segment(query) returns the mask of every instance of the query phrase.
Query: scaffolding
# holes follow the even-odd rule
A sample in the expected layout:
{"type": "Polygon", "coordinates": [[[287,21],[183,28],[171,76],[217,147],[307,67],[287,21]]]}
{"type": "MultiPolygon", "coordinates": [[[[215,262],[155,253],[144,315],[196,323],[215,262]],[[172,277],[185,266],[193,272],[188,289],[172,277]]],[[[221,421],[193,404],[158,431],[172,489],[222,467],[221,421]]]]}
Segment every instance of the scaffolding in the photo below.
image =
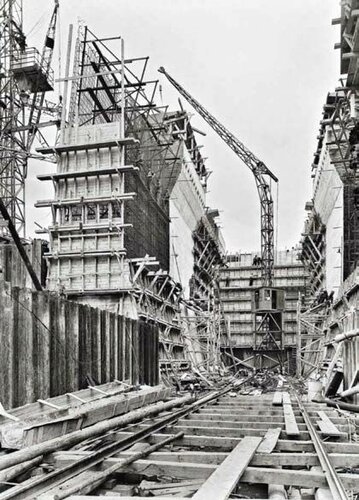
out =
{"type": "Polygon", "coordinates": [[[132,287],[125,259],[142,258],[150,251],[164,269],[168,269],[169,254],[168,175],[178,160],[179,139],[174,140],[167,132],[164,122],[166,109],[155,105],[158,82],[145,79],[148,57],[125,59],[124,42],[121,37],[99,39],[88,27],[79,25],[75,48],[73,74],[64,78],[65,82],[72,82],[68,114],[65,108],[62,118],[60,143],[52,147],[37,149],[44,155],[55,155],[59,166],[56,173],[38,176],[40,180],[52,180],[55,191],[55,199],[38,201],[37,207],[51,207],[54,221],[50,227],[50,251],[47,256],[50,263],[49,287],[73,295],[117,294],[132,287]]]}
{"type": "Polygon", "coordinates": [[[322,222],[320,217],[315,210],[313,203],[307,203],[306,206],[308,213],[307,219],[304,225],[304,229],[302,233],[301,246],[299,254],[301,260],[308,271],[309,275],[308,285],[312,296],[314,297],[319,290],[323,288],[325,277],[325,263],[326,237],[325,239],[326,230],[325,226],[322,222]]]}
{"type": "Polygon", "coordinates": [[[324,345],[325,337],[325,321],[328,316],[328,309],[326,304],[321,304],[305,310],[301,299],[299,298],[297,308],[297,338],[296,361],[296,373],[298,377],[308,378],[314,372],[323,369],[325,353],[324,345]]]}
{"type": "MultiPolygon", "coordinates": [[[[178,379],[183,372],[192,369],[188,339],[182,335],[183,325],[181,318],[183,303],[182,287],[169,276],[170,246],[169,199],[186,160],[192,162],[200,183],[205,187],[209,176],[186,111],[169,112],[166,106],[157,106],[158,81],[145,78],[149,58],[126,58],[123,38],[98,38],[88,27],[80,25],[77,34],[72,75],[67,74],[64,79],[65,83],[72,83],[68,107],[63,108],[60,141],[52,147],[38,148],[43,155],[55,155],[58,165],[57,172],[39,176],[40,180],[54,182],[55,199],[38,201],[37,207],[51,207],[53,220],[49,230],[50,237],[49,264],[49,287],[72,297],[88,301],[106,301],[106,307],[116,307],[130,297],[144,328],[157,328],[159,343],[159,365],[163,377],[178,379]]],[[[209,311],[205,303],[214,303],[214,273],[221,261],[222,245],[214,219],[219,212],[207,210],[193,234],[195,262],[193,273],[196,287],[191,296],[198,307],[194,334],[203,350],[212,353],[206,366],[212,364],[218,341],[213,328],[217,317],[211,306],[209,311]]]]}

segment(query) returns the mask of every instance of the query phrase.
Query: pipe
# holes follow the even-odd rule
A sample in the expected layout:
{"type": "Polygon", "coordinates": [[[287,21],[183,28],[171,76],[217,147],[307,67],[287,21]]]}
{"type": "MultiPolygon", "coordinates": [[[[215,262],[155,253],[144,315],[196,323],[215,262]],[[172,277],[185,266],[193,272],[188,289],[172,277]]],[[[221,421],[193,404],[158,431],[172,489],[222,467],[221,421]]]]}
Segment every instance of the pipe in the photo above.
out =
{"type": "Polygon", "coordinates": [[[325,398],[324,401],[328,406],[341,408],[339,409],[350,411],[355,413],[359,413],[359,405],[344,402],[325,398]]]}
{"type": "Polygon", "coordinates": [[[338,343],[348,339],[350,339],[354,337],[359,336],[359,329],[353,329],[355,330],[350,330],[348,331],[337,335],[332,339],[324,344],[325,346],[335,344],[333,343],[338,343]]]}
{"type": "Polygon", "coordinates": [[[344,391],[337,395],[341,398],[348,397],[359,393],[359,385],[357,385],[355,386],[350,388],[344,391]]]}
{"type": "Polygon", "coordinates": [[[0,473],[0,482],[2,482],[4,476],[7,472],[5,469],[45,454],[51,453],[57,450],[73,446],[87,439],[98,436],[113,429],[134,423],[162,412],[193,401],[192,396],[185,396],[166,402],[160,402],[130,412],[124,415],[100,422],[87,428],[75,431],[66,435],[62,436],[40,443],[28,447],[0,457],[0,473]]]}

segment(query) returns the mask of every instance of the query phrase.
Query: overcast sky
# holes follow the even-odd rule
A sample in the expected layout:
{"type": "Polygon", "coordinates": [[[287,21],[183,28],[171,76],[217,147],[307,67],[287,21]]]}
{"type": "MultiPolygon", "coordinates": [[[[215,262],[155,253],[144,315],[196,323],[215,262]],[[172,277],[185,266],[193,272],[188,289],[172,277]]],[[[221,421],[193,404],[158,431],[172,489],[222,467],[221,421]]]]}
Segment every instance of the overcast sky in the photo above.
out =
{"type": "MultiPolygon", "coordinates": [[[[161,65],[264,162],[279,178],[279,225],[278,244],[280,248],[291,247],[299,241],[304,219],[304,204],[311,196],[310,166],[312,161],[323,103],[327,93],[336,87],[339,76],[339,53],[332,48],[339,39],[339,28],[331,25],[331,18],[340,16],[339,0],[199,0],[60,0],[60,46],[65,46],[69,24],[81,19],[99,36],[124,36],[127,57],[150,56],[148,78],[160,77],[163,89],[163,104],[177,105],[177,93],[156,69],[161,65]]],[[[193,125],[207,133],[206,137],[199,136],[198,142],[203,144],[202,155],[208,157],[207,166],[212,172],[209,185],[208,205],[219,208],[227,249],[231,251],[259,249],[259,203],[253,177],[249,170],[198,116],[192,119],[193,125]]],[[[33,220],[45,226],[49,223],[50,210],[31,208],[36,200],[53,197],[49,185],[36,180],[37,173],[54,171],[55,166],[30,162],[27,194],[29,234],[33,231],[33,220]]],[[[24,0],[24,30],[29,36],[29,45],[41,45],[53,5],[50,0],[24,0]]],[[[64,67],[65,51],[55,54],[55,72],[59,66],[59,54],[64,67]]]]}

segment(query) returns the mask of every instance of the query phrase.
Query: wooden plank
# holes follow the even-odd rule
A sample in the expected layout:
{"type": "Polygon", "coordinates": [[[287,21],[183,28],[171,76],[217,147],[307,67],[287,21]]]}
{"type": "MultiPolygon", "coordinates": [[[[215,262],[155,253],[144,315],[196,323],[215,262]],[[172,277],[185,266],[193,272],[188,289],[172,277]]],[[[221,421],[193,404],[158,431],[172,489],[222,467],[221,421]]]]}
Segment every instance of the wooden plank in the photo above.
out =
{"type": "MultiPolygon", "coordinates": [[[[107,493],[105,496],[101,496],[95,495],[97,496],[87,495],[83,496],[83,495],[78,496],[78,495],[68,497],[68,500],[87,500],[91,499],[96,500],[118,500],[120,496],[112,496],[107,493]]],[[[188,496],[184,497],[180,497],[176,495],[177,496],[155,496],[151,497],[151,500],[174,500],[174,498],[177,500],[187,500],[188,496]]],[[[121,500],[143,500],[144,497],[140,496],[121,496],[121,500]]],[[[260,500],[259,498],[255,500],[260,500]]]]}
{"type": "MultiPolygon", "coordinates": [[[[189,426],[176,424],[175,426],[170,426],[166,429],[171,433],[174,433],[182,431],[189,435],[223,437],[236,437],[240,438],[246,436],[259,436],[264,437],[268,429],[264,423],[262,428],[232,427],[215,427],[217,426],[208,427],[193,425],[189,426]]],[[[306,431],[300,432],[300,439],[306,440],[310,439],[309,433],[306,431]]],[[[134,429],[138,430],[149,427],[150,424],[136,424],[134,429]]],[[[287,436],[286,432],[283,429],[281,437],[282,439],[287,436]]]]}
{"type": "Polygon", "coordinates": [[[138,325],[138,321],[132,319],[132,344],[131,349],[132,365],[132,376],[131,380],[132,384],[137,384],[139,380],[139,342],[138,325]]]}
{"type": "MultiPolygon", "coordinates": [[[[319,460],[316,453],[302,453],[280,452],[264,453],[260,452],[260,444],[255,454],[250,463],[251,466],[294,466],[298,467],[315,466],[319,466],[319,460]]],[[[188,462],[192,462],[210,464],[220,464],[226,457],[228,453],[218,452],[182,452],[156,452],[148,456],[148,460],[188,462]]],[[[335,467],[359,467],[359,457],[354,454],[329,454],[331,461],[335,467]]],[[[118,457],[124,458],[135,452],[127,451],[118,455],[118,457]]]]}
{"type": "MultiPolygon", "coordinates": [[[[319,488],[327,487],[327,482],[324,474],[314,471],[291,470],[279,469],[274,469],[258,467],[247,467],[247,468],[242,477],[242,482],[265,484],[274,484],[291,485],[300,487],[319,488]]],[[[340,477],[345,487],[356,490],[359,486],[359,474],[339,474],[340,477]]]]}
{"type": "Polygon", "coordinates": [[[334,424],[326,414],[322,411],[317,412],[321,420],[317,420],[317,424],[321,431],[325,436],[329,436],[336,437],[340,436],[343,434],[334,424]]]}
{"type": "Polygon", "coordinates": [[[58,331],[58,341],[59,347],[58,354],[59,356],[56,361],[57,370],[56,370],[58,379],[57,382],[57,392],[54,394],[62,394],[66,393],[72,385],[68,385],[68,381],[70,380],[69,365],[71,364],[72,356],[72,352],[69,352],[69,346],[67,342],[67,337],[68,333],[66,322],[66,306],[67,302],[58,297],[58,315],[57,319],[58,331]]]}
{"type": "MultiPolygon", "coordinates": [[[[319,465],[319,460],[316,453],[305,453],[301,452],[295,453],[289,452],[259,453],[259,447],[250,462],[250,467],[280,467],[284,466],[301,467],[313,467],[319,465]]],[[[165,451],[161,452],[154,452],[144,459],[149,463],[154,462],[175,462],[180,465],[186,463],[212,465],[219,465],[228,457],[228,453],[218,452],[201,452],[183,451],[177,452],[165,451]]],[[[68,466],[92,452],[76,450],[77,451],[62,451],[53,453],[49,457],[49,462],[57,468],[68,466]]],[[[358,467],[359,461],[359,457],[354,454],[329,454],[331,461],[335,467],[358,467]]],[[[102,466],[107,468],[120,463],[123,459],[127,458],[135,453],[135,451],[125,451],[120,453],[115,457],[108,458],[104,460],[102,466]]],[[[162,487],[162,483],[155,483],[159,484],[158,488],[162,487]]]]}
{"type": "MultiPolygon", "coordinates": [[[[140,484],[138,488],[141,493],[144,493],[150,491],[156,491],[165,489],[169,488],[173,489],[180,486],[184,487],[193,486],[197,486],[197,488],[202,485],[202,482],[194,480],[177,482],[163,483],[156,482],[143,480],[140,484]]],[[[128,452],[132,454],[136,452],[128,452]]]]}
{"type": "MultiPolygon", "coordinates": [[[[264,437],[267,430],[266,428],[258,429],[254,429],[235,427],[224,428],[210,427],[198,427],[194,426],[188,427],[180,425],[177,425],[173,427],[168,427],[168,430],[174,433],[183,431],[187,434],[194,435],[220,436],[227,437],[239,437],[244,438],[245,436],[249,436],[264,437]]],[[[140,424],[138,428],[148,427],[148,425],[140,424]]]]}
{"type": "Polygon", "coordinates": [[[279,417],[283,416],[282,409],[280,408],[276,408],[272,407],[268,409],[261,409],[259,408],[254,410],[246,409],[232,409],[227,407],[223,407],[213,406],[208,405],[207,407],[203,409],[200,413],[202,414],[208,413],[212,414],[216,413],[222,415],[232,415],[234,414],[238,416],[255,416],[253,417],[260,416],[274,416],[279,417]]]}
{"type": "MultiPolygon", "coordinates": [[[[216,448],[222,451],[230,451],[239,443],[241,439],[236,437],[228,437],[184,434],[186,435],[177,441],[174,441],[174,444],[182,447],[201,447],[216,448]]],[[[302,452],[314,452],[314,447],[312,441],[279,439],[275,451],[302,452]]],[[[343,454],[347,453],[354,454],[359,454],[359,444],[354,443],[326,442],[325,447],[329,453],[338,453],[343,454]]],[[[157,443],[166,438],[175,435],[167,430],[166,433],[158,433],[151,435],[148,439],[148,443],[153,444],[157,443]]],[[[116,439],[121,439],[130,436],[135,432],[124,431],[120,431],[116,433],[116,439]]]]}
{"type": "MultiPolygon", "coordinates": [[[[142,494],[143,497],[147,497],[149,493],[152,499],[153,494],[164,496],[168,494],[172,495],[176,497],[181,496],[189,496],[189,494],[193,494],[202,484],[204,482],[194,480],[177,482],[165,483],[161,483],[150,481],[143,480],[140,484],[138,488],[138,492],[142,494]]],[[[112,494],[109,491],[108,494],[112,494]]]]}
{"type": "MultiPolygon", "coordinates": [[[[275,469],[256,467],[248,467],[243,475],[242,480],[243,482],[264,484],[277,484],[297,486],[302,488],[327,488],[327,482],[324,474],[320,472],[310,470],[310,471],[297,470],[275,469]]],[[[359,486],[359,474],[341,473],[338,475],[346,489],[350,489],[357,490],[359,486]]]]}
{"type": "MultiPolygon", "coordinates": [[[[253,422],[253,419],[249,416],[239,416],[231,414],[224,415],[207,413],[201,411],[199,412],[188,416],[188,420],[194,419],[194,420],[198,419],[198,416],[205,418],[207,420],[216,420],[220,419],[222,421],[233,421],[239,423],[245,423],[250,421],[253,422]]],[[[281,416],[272,416],[270,419],[266,416],[256,416],[255,420],[257,423],[262,422],[268,423],[269,422],[277,425],[284,424],[284,418],[281,414],[281,416]]],[[[340,418],[340,422],[344,421],[340,418]]]]}
{"type": "Polygon", "coordinates": [[[227,500],[241,477],[253,456],[261,441],[261,438],[253,437],[244,437],[242,440],[208,479],[198,490],[193,496],[193,500],[208,500],[211,498],[218,500],[227,500]]]}
{"type": "Polygon", "coordinates": [[[260,453],[266,453],[268,454],[272,452],[276,446],[281,432],[281,428],[277,426],[277,428],[268,429],[268,430],[263,440],[260,444],[257,451],[260,453]]]}
{"type": "Polygon", "coordinates": [[[1,309],[0,320],[0,338],[1,352],[0,375],[1,384],[0,385],[0,400],[7,409],[12,408],[14,404],[15,373],[14,366],[16,363],[16,357],[14,354],[14,339],[15,335],[14,328],[14,322],[13,305],[9,283],[0,280],[0,305],[1,309]]]}
{"type": "Polygon", "coordinates": [[[281,392],[276,391],[274,394],[272,402],[273,407],[274,406],[282,406],[282,399],[283,393],[281,392]]]}
{"type": "MultiPolygon", "coordinates": [[[[241,477],[240,482],[259,484],[274,484],[291,485],[306,488],[323,488],[327,487],[327,482],[324,474],[320,472],[309,470],[295,470],[248,466],[241,477]]],[[[130,472],[134,472],[148,476],[156,475],[169,476],[186,479],[207,479],[213,474],[221,468],[213,465],[194,463],[184,463],[165,461],[138,460],[122,470],[125,473],[130,472]]],[[[340,473],[339,476],[346,488],[354,490],[359,490],[359,474],[344,473],[340,473]]],[[[225,478],[217,476],[218,488],[222,480],[222,485],[225,478]]],[[[207,500],[214,498],[229,498],[227,497],[209,496],[207,491],[207,500]]],[[[234,462],[231,467],[237,467],[234,462]]],[[[228,473],[232,474],[233,470],[228,473]]]]}
{"type": "Polygon", "coordinates": [[[49,154],[65,152],[70,152],[84,150],[90,150],[102,148],[118,147],[121,144],[133,144],[138,142],[135,138],[130,137],[126,138],[111,140],[107,140],[95,142],[85,143],[81,143],[69,145],[58,145],[51,147],[42,147],[36,148],[36,151],[45,155],[49,154]]]}
{"type": "MultiPolygon", "coordinates": [[[[189,419],[179,419],[179,423],[181,426],[192,427],[201,427],[236,428],[238,426],[238,422],[234,420],[207,420],[206,418],[198,419],[197,415],[197,419],[193,418],[189,419]]],[[[252,421],[241,422],[240,426],[241,428],[252,429],[259,429],[263,430],[270,428],[277,428],[279,423],[263,422],[252,421]]],[[[298,427],[304,431],[306,430],[305,424],[299,424],[298,427]]]]}
{"type": "Polygon", "coordinates": [[[31,313],[32,309],[32,291],[25,289],[20,289],[19,296],[19,303],[20,303],[18,319],[18,350],[15,355],[19,357],[18,385],[21,392],[21,397],[19,400],[19,405],[24,405],[33,401],[34,399],[35,377],[35,372],[33,364],[33,356],[34,352],[33,347],[33,324],[35,320],[31,313]]]}
{"type": "Polygon", "coordinates": [[[283,393],[282,399],[284,419],[285,419],[285,431],[288,437],[299,437],[300,433],[291,404],[290,397],[288,393],[283,393]]]}
{"type": "Polygon", "coordinates": [[[282,395],[282,404],[291,404],[291,401],[290,396],[288,392],[283,392],[282,395]]]}
{"type": "MultiPolygon", "coordinates": [[[[118,500],[120,496],[122,500],[143,500],[143,497],[137,496],[128,496],[124,497],[121,495],[113,496],[106,494],[106,496],[102,496],[82,495],[78,496],[78,495],[68,497],[68,500],[86,500],[90,499],[101,500],[101,499],[108,500],[118,500]]],[[[163,496],[159,496],[151,497],[151,500],[174,500],[174,495],[173,497],[172,495],[167,497],[163,496]]],[[[175,496],[176,500],[186,500],[186,498],[184,497],[179,497],[175,496]]]]}

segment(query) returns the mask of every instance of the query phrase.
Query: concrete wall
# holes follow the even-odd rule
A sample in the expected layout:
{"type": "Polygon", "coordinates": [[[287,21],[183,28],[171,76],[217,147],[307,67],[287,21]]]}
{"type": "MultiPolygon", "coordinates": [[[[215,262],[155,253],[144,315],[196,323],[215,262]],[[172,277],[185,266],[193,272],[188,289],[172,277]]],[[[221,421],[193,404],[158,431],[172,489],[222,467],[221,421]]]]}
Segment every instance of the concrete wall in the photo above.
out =
{"type": "Polygon", "coordinates": [[[342,282],[343,276],[342,261],[343,263],[343,188],[341,187],[337,191],[338,193],[335,207],[332,211],[328,219],[326,227],[326,288],[328,292],[334,291],[334,296],[338,296],[339,289],[342,282]]]}
{"type": "Polygon", "coordinates": [[[61,139],[61,144],[71,145],[75,145],[79,143],[88,143],[105,141],[110,140],[117,140],[121,139],[121,135],[120,122],[114,122],[110,123],[103,123],[100,125],[91,125],[76,127],[68,127],[64,129],[62,138],[61,139]]]}
{"type": "Polygon", "coordinates": [[[189,298],[189,282],[193,272],[194,261],[193,250],[193,232],[196,228],[198,223],[205,211],[205,195],[203,187],[200,182],[197,174],[186,150],[184,154],[182,167],[176,183],[171,194],[169,207],[171,223],[170,226],[170,275],[180,282],[184,288],[184,294],[185,298],[189,298]]]}
{"type": "MultiPolygon", "coordinates": [[[[52,206],[53,220],[50,230],[48,287],[53,290],[89,291],[104,290],[115,290],[126,286],[122,280],[124,248],[123,232],[124,216],[124,174],[118,171],[113,174],[104,174],[86,177],[82,175],[64,179],[55,179],[55,200],[40,200],[36,206],[52,206]]],[[[57,173],[72,173],[121,167],[122,163],[123,146],[112,143],[121,138],[119,122],[105,124],[65,128],[60,140],[62,144],[75,148],[58,153],[57,173]]]]}
{"type": "Polygon", "coordinates": [[[335,165],[332,164],[328,147],[326,143],[334,140],[327,129],[323,142],[323,146],[321,150],[318,164],[313,182],[313,199],[315,212],[320,216],[321,221],[326,227],[325,238],[326,242],[325,253],[325,281],[324,286],[328,292],[333,290],[336,297],[342,281],[343,243],[343,184],[335,165]]]}

